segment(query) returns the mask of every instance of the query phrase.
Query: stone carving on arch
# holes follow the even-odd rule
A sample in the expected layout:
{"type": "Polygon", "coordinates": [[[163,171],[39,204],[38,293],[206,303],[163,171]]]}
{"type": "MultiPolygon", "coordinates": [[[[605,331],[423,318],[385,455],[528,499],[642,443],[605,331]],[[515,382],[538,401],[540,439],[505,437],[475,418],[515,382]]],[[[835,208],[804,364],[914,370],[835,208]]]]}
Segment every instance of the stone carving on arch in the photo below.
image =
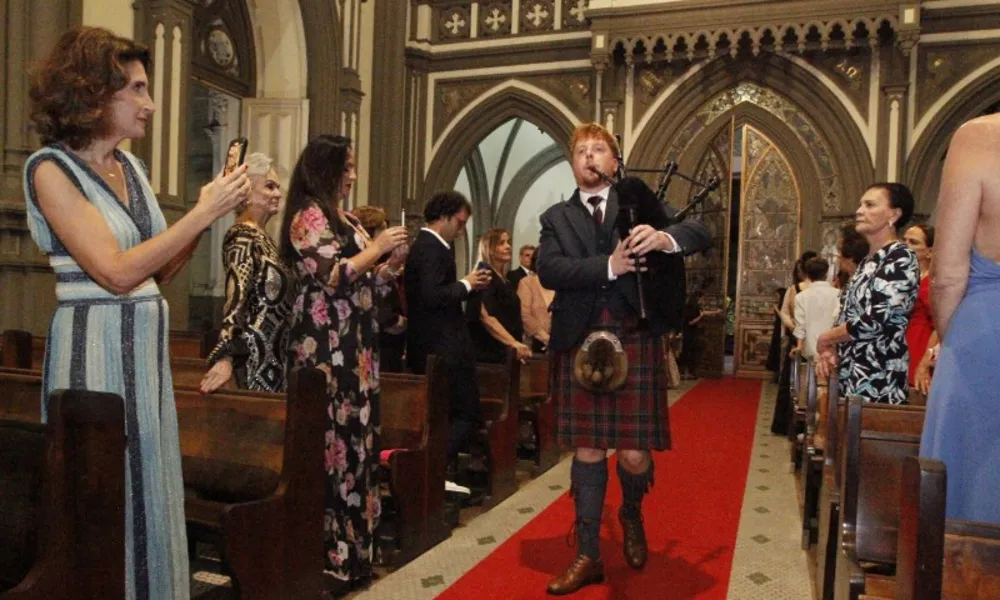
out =
{"type": "Polygon", "coordinates": [[[653,167],[680,156],[703,129],[738,106],[752,106],[781,124],[781,128],[765,128],[767,134],[782,144],[784,138],[800,147],[813,164],[811,170],[817,174],[815,187],[804,185],[805,196],[816,196],[822,184],[824,201],[816,207],[830,213],[852,210],[854,203],[874,176],[870,152],[863,134],[842,103],[811,74],[787,59],[763,53],[753,62],[721,58],[707,64],[695,75],[683,81],[658,108],[633,144],[629,157],[634,166],[653,167]]]}
{"type": "MultiPolygon", "coordinates": [[[[802,194],[800,240],[802,247],[819,247],[822,235],[820,217],[824,212],[823,197],[815,191],[824,188],[821,178],[821,173],[811,155],[811,150],[788,122],[765,108],[745,101],[734,106],[710,122],[692,138],[678,158],[680,173],[697,173],[702,166],[703,157],[710,152],[719,152],[711,146],[718,138],[720,133],[731,126],[731,117],[735,116],[735,127],[750,125],[763,133],[781,148],[795,175],[802,194]]],[[[685,205],[693,192],[688,185],[676,185],[671,188],[669,196],[672,206],[685,205]]],[[[729,198],[716,198],[712,207],[728,208],[731,204],[729,198]]],[[[852,213],[854,199],[849,202],[852,213]]],[[[728,181],[722,187],[728,191],[728,181]]]]}
{"type": "Polygon", "coordinates": [[[960,89],[950,101],[939,110],[927,124],[908,155],[903,181],[910,186],[915,196],[916,204],[915,212],[919,214],[932,214],[936,205],[944,158],[952,136],[957,128],[966,121],[981,115],[991,107],[1000,103],[1000,70],[992,69],[968,85],[960,89]]]}
{"type": "Polygon", "coordinates": [[[424,202],[437,191],[452,188],[467,159],[485,137],[498,127],[510,119],[521,118],[540,128],[553,139],[560,148],[568,147],[572,131],[576,124],[568,119],[564,112],[543,98],[519,87],[508,87],[487,101],[477,106],[452,127],[440,144],[440,149],[434,156],[420,190],[418,206],[408,206],[410,210],[421,210],[424,202]]]}

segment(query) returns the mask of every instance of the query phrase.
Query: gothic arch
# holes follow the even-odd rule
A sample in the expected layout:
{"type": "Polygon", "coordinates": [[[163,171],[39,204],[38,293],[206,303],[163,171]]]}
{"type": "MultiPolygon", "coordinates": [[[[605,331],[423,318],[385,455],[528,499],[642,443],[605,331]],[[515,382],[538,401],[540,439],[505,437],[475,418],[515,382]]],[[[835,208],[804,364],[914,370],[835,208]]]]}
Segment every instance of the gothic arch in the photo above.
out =
{"type": "MultiPolygon", "coordinates": [[[[870,152],[862,133],[839,99],[806,70],[779,56],[763,53],[752,61],[723,57],[713,60],[684,82],[673,92],[671,102],[658,109],[633,145],[634,166],[651,167],[662,165],[679,135],[694,123],[710,104],[741,84],[750,84],[783,99],[809,123],[830,149],[826,170],[836,173],[838,178],[838,206],[827,208],[826,212],[845,213],[853,210],[854,202],[875,177],[870,152]]],[[[756,111],[748,109],[749,114],[758,114],[762,129],[780,143],[789,142],[789,148],[800,147],[811,157],[811,149],[804,147],[790,127],[774,114],[764,110],[756,111]]],[[[816,166],[801,172],[817,172],[816,166]]],[[[749,101],[741,105],[754,106],[749,101]]]]}
{"type": "Polygon", "coordinates": [[[420,206],[408,207],[418,212],[433,193],[442,189],[451,189],[467,159],[485,137],[509,119],[520,118],[537,126],[554,139],[559,148],[567,148],[575,125],[556,107],[541,97],[518,87],[510,86],[471,111],[452,127],[449,134],[440,142],[441,151],[437,152],[429,168],[420,193],[420,206]]]}
{"type": "Polygon", "coordinates": [[[957,92],[953,98],[930,120],[908,155],[903,181],[910,185],[915,195],[917,213],[932,214],[936,205],[941,176],[941,168],[952,135],[961,124],[984,113],[988,108],[1000,102],[1000,69],[994,68],[957,92]]]}
{"type": "Polygon", "coordinates": [[[552,144],[537,154],[532,161],[520,168],[506,189],[494,219],[495,226],[513,232],[516,218],[526,194],[538,179],[552,168],[566,160],[566,154],[558,144],[552,144]]]}
{"type": "MultiPolygon", "coordinates": [[[[726,112],[707,126],[691,141],[679,162],[679,171],[683,173],[694,173],[703,155],[710,150],[710,145],[722,129],[730,126],[730,118],[735,112],[735,127],[750,125],[761,131],[777,145],[784,149],[783,153],[794,171],[802,198],[799,242],[802,248],[811,247],[819,248],[821,244],[821,223],[819,218],[823,211],[822,197],[808,191],[821,189],[819,175],[810,156],[810,151],[788,125],[770,112],[750,103],[743,103],[726,112]]],[[[688,185],[678,185],[671,195],[672,204],[677,205],[679,195],[686,203],[688,196],[688,185]]]]}

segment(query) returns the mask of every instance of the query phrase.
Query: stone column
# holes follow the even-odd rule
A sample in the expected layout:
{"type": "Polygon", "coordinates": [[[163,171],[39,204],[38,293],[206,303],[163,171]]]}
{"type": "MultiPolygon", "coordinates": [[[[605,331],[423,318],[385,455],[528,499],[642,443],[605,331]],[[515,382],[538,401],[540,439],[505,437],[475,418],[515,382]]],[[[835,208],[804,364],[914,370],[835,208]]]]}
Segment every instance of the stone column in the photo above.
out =
{"type": "MultiPolygon", "coordinates": [[[[193,0],[147,0],[139,4],[136,16],[136,40],[149,46],[153,58],[149,74],[151,95],[157,107],[145,138],[134,142],[131,151],[145,161],[150,171],[150,180],[168,224],[172,224],[197,202],[197,198],[186,198],[186,166],[187,131],[191,64],[193,0]]],[[[188,330],[190,283],[189,267],[185,267],[170,284],[161,287],[161,291],[170,304],[170,326],[174,329],[188,330]]]]}
{"type": "Polygon", "coordinates": [[[32,73],[25,67],[44,59],[60,36],[71,26],[79,24],[81,17],[80,0],[8,0],[0,3],[0,48],[4,49],[0,64],[0,116],[3,120],[3,128],[0,134],[0,287],[0,330],[11,328],[25,329],[43,336],[55,306],[54,280],[46,258],[31,239],[27,227],[22,182],[24,162],[31,153],[39,147],[39,141],[31,129],[29,91],[32,73]]]}
{"type": "Polygon", "coordinates": [[[407,129],[401,125],[406,121],[406,81],[407,73],[405,55],[407,36],[407,8],[406,4],[382,0],[375,3],[375,30],[379,35],[379,42],[375,45],[372,72],[376,75],[372,82],[371,114],[369,203],[376,204],[384,208],[390,224],[397,224],[406,194],[406,151],[407,129]]]}

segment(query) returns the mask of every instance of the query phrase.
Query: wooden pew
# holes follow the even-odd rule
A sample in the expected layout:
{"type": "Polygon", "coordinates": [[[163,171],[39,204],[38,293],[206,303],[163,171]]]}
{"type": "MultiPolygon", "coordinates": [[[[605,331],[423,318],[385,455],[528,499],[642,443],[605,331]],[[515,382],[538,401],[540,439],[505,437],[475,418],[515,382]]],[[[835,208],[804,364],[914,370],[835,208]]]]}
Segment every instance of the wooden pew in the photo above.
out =
{"type": "Polygon", "coordinates": [[[186,495],[185,508],[190,545],[198,541],[216,543],[222,557],[224,569],[233,575],[233,585],[239,599],[313,599],[323,584],[324,436],[327,425],[327,397],[325,376],[317,369],[303,369],[291,373],[288,396],[234,391],[203,395],[197,390],[183,387],[175,389],[186,495]]]}
{"type": "MultiPolygon", "coordinates": [[[[13,355],[10,350],[3,350],[0,354],[0,366],[28,369],[41,370],[43,366],[46,340],[46,336],[33,336],[27,332],[19,332],[15,330],[8,330],[4,332],[2,347],[7,348],[16,348],[13,355]],[[27,337],[27,343],[30,348],[29,355],[25,358],[23,337],[27,337]],[[8,340],[8,331],[12,340],[22,340],[12,345],[8,340]]],[[[169,336],[169,350],[171,359],[177,358],[204,359],[214,346],[213,339],[217,340],[218,333],[213,331],[202,333],[179,331],[170,331],[169,336]]]]}
{"type": "Polygon", "coordinates": [[[549,392],[550,365],[547,356],[533,356],[520,368],[520,405],[519,418],[521,427],[531,432],[530,456],[536,466],[535,474],[543,473],[559,462],[561,452],[555,437],[555,407],[549,392]]]}
{"type": "Polygon", "coordinates": [[[900,501],[901,506],[897,556],[898,561],[896,595],[897,600],[983,600],[1000,598],[1000,524],[992,524],[946,519],[946,471],[944,463],[933,459],[908,457],[904,460],[900,501]]]}
{"type": "Polygon", "coordinates": [[[477,363],[477,375],[486,428],[482,433],[487,441],[488,475],[487,496],[484,507],[489,508],[503,501],[517,490],[516,468],[517,460],[518,415],[520,383],[520,364],[513,350],[509,350],[504,364],[477,363]]]}
{"type": "MultiPolygon", "coordinates": [[[[169,333],[169,351],[171,358],[177,357],[196,358],[206,358],[214,345],[210,345],[213,338],[213,332],[195,332],[179,330],[171,330],[169,333]]],[[[217,334],[214,334],[214,339],[217,339],[217,334]]]]}
{"type": "Polygon", "coordinates": [[[42,383],[41,372],[36,370],[6,368],[0,366],[0,379],[3,391],[0,395],[0,419],[31,423],[40,423],[41,419],[42,383]]]}
{"type": "Polygon", "coordinates": [[[0,600],[84,600],[125,598],[125,520],[123,500],[125,493],[125,425],[122,398],[111,394],[76,390],[55,392],[49,403],[49,423],[26,422],[22,417],[32,409],[24,405],[9,413],[11,397],[30,401],[37,411],[41,400],[41,378],[0,376],[0,396],[8,401],[0,408],[0,484],[0,600]]]}
{"type": "Polygon", "coordinates": [[[390,568],[401,567],[450,536],[451,528],[446,516],[445,495],[446,449],[448,434],[448,378],[444,362],[432,354],[427,361],[426,375],[380,373],[381,460],[380,466],[391,495],[384,499],[379,538],[383,563],[390,568]]]}
{"type": "Polygon", "coordinates": [[[799,430],[804,430],[805,416],[805,393],[808,364],[796,356],[791,362],[790,387],[791,401],[789,407],[789,426],[787,437],[790,443],[790,458],[794,473],[798,472],[802,464],[803,441],[798,438],[799,430]]]}
{"type": "Polygon", "coordinates": [[[837,557],[839,550],[840,498],[842,474],[844,429],[846,422],[846,404],[839,392],[839,381],[836,369],[828,382],[826,425],[826,449],[823,455],[822,483],[819,495],[818,522],[818,538],[816,556],[816,586],[818,598],[822,600],[833,600],[835,587],[835,570],[837,557]]]}
{"type": "Polygon", "coordinates": [[[805,403],[804,424],[804,437],[801,453],[801,480],[803,493],[801,547],[807,551],[811,544],[818,541],[819,496],[821,491],[824,460],[823,449],[816,444],[816,435],[819,425],[816,421],[819,398],[819,387],[814,363],[809,361],[804,388],[805,403]]]}
{"type": "Polygon", "coordinates": [[[30,332],[19,330],[5,330],[0,338],[0,366],[11,368],[30,369],[32,366],[32,336],[30,332]]]}
{"type": "Polygon", "coordinates": [[[899,495],[904,457],[918,455],[925,410],[921,407],[896,406],[863,402],[859,397],[850,397],[848,403],[841,499],[841,549],[836,568],[838,597],[856,600],[865,595],[879,597],[893,597],[895,593],[894,571],[896,562],[897,538],[899,523],[899,495]]]}

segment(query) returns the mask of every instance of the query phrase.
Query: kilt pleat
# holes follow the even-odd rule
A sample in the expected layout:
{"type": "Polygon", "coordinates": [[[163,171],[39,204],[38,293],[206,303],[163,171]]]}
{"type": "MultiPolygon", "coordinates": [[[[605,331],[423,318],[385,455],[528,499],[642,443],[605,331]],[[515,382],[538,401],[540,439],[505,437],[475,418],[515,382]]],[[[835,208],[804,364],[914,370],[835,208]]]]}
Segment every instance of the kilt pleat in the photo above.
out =
{"type": "Polygon", "coordinates": [[[606,309],[594,330],[601,329],[614,333],[621,341],[628,360],[628,373],[623,387],[612,393],[593,393],[580,386],[572,375],[572,358],[575,350],[553,354],[551,388],[557,412],[556,433],[558,442],[566,448],[622,449],[643,450],[665,450],[670,448],[670,437],[666,377],[661,338],[644,331],[635,331],[635,319],[615,320],[606,309]]]}

